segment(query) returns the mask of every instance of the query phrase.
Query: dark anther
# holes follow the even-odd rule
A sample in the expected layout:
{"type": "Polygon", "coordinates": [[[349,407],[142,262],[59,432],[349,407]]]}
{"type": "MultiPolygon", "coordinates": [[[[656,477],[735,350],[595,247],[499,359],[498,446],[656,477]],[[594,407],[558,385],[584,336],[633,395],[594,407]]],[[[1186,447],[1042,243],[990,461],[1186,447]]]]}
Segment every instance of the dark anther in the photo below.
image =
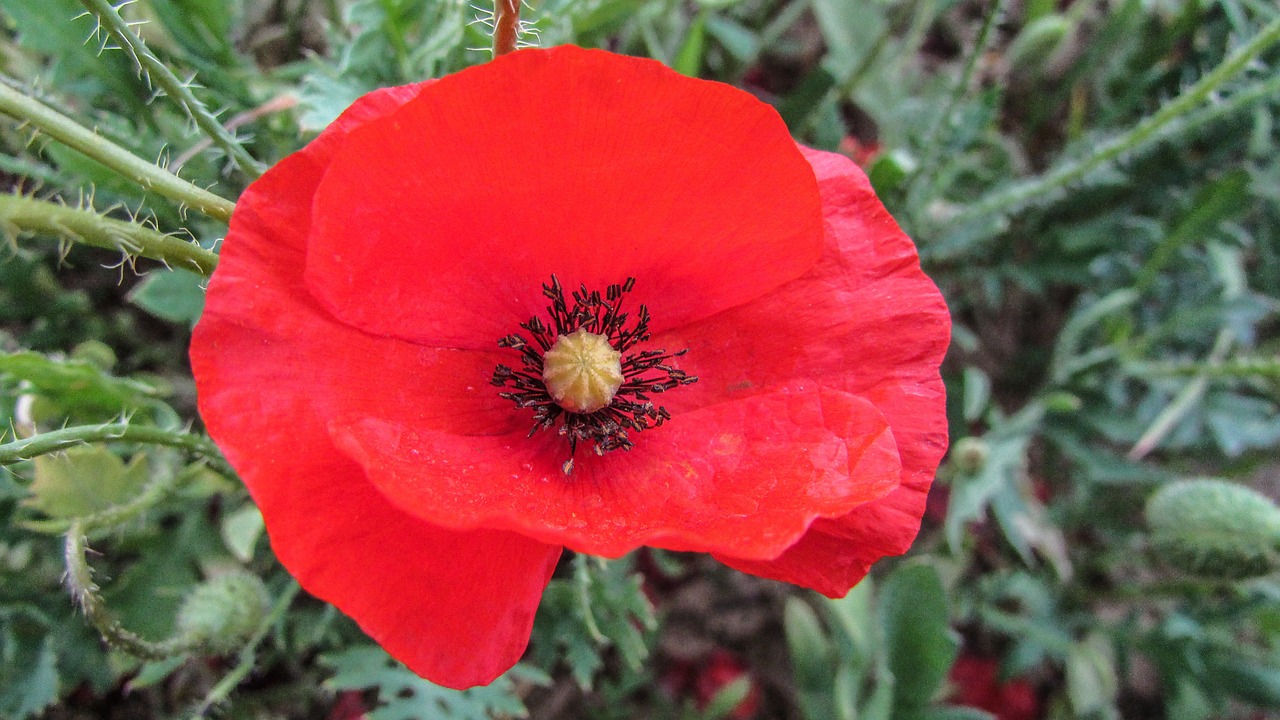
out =
{"type": "Polygon", "coordinates": [[[635,345],[650,339],[648,309],[641,304],[632,317],[621,309],[624,295],[635,287],[635,278],[607,286],[604,293],[588,290],[584,285],[571,293],[571,307],[557,278],[553,275],[549,284],[543,284],[542,294],[550,301],[546,308],[547,322],[537,316],[519,325],[528,335],[512,334],[499,339],[498,346],[519,351],[522,368],[516,369],[500,364],[495,369],[490,383],[506,390],[498,395],[515,403],[518,407],[532,409],[534,424],[529,434],[561,424],[557,432],[568,439],[569,459],[562,468],[567,475],[574,467],[573,456],[579,443],[591,441],[597,454],[619,449],[628,450],[634,445],[627,434],[657,427],[672,417],[667,410],[650,402],[646,393],[662,393],[679,386],[692,384],[698,379],[670,365],[668,361],[686,354],[687,349],[669,353],[664,350],[631,350],[635,345]],[[560,337],[581,330],[606,337],[613,349],[621,353],[622,384],[608,405],[591,413],[568,412],[551,397],[543,380],[543,356],[560,337]]]}

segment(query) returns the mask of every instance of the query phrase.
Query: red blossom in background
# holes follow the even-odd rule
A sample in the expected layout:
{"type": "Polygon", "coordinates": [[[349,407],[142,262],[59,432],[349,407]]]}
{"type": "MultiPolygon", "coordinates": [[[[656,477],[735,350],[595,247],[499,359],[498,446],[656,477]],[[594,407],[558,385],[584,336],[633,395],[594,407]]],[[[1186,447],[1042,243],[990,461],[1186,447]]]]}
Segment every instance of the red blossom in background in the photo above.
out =
{"type": "Polygon", "coordinates": [[[998,662],[994,659],[981,657],[966,653],[957,658],[949,673],[949,681],[954,686],[949,700],[956,705],[985,710],[995,715],[998,720],[1037,720],[1041,717],[1040,704],[1035,689],[1028,680],[1017,678],[1004,682],[999,679],[998,662]]]}
{"type": "Polygon", "coordinates": [[[937,371],[949,334],[948,312],[934,285],[921,273],[914,247],[877,201],[864,175],[846,158],[797,146],[772,108],[729,86],[682,77],[655,62],[569,47],[520,51],[434,82],[383,90],[362,97],[310,145],[280,162],[244,193],[236,209],[191,351],[203,419],[263,511],[273,549],[306,590],[344,610],[393,655],[436,683],[458,688],[490,682],[523,653],[539,599],[563,548],[614,557],[644,545],[706,553],[745,571],[842,596],[883,556],[904,553],[918,530],[927,491],[946,442],[943,389],[937,371]],[[597,455],[579,446],[571,476],[561,471],[569,446],[555,428],[531,434],[532,413],[501,397],[489,379],[517,356],[496,343],[546,312],[542,286],[553,276],[570,288],[600,289],[635,278],[621,311],[652,316],[645,348],[689,351],[671,362],[699,380],[654,397],[671,416],[663,425],[629,435],[634,447],[597,455]]]}

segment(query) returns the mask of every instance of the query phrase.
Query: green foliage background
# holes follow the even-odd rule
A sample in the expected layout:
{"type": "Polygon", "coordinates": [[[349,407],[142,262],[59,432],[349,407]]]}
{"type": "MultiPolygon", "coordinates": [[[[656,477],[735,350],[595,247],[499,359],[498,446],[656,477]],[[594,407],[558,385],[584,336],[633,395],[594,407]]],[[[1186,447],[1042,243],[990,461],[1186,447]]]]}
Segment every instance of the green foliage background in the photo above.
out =
{"type": "MultiPolygon", "coordinates": [[[[357,701],[378,720],[539,716],[568,692],[575,717],[726,718],[755,685],[765,687],[762,718],[985,718],[983,711],[948,704],[947,675],[957,657],[983,657],[1032,684],[1042,717],[1245,718],[1280,709],[1280,541],[1269,518],[1249,526],[1253,566],[1243,579],[1192,576],[1164,563],[1142,517],[1152,493],[1181,478],[1212,476],[1280,496],[1280,342],[1276,334],[1280,295],[1280,9],[1266,0],[861,0],[538,0],[524,11],[528,44],[574,43],[657,58],[684,73],[746,86],[776,106],[800,141],[860,158],[885,203],[919,246],[925,268],[944,290],[956,324],[946,368],[952,444],[923,534],[907,560],[886,563],[845,599],[830,602],[796,591],[774,604],[773,641],[789,659],[781,681],[761,666],[703,702],[659,689],[670,659],[658,652],[671,608],[644,595],[633,558],[609,563],[576,557],[548,588],[527,661],[491,687],[458,693],[426,684],[389,659],[333,609],[300,595],[263,540],[261,516],[199,428],[184,350],[204,297],[199,274],[160,266],[99,222],[102,215],[214,249],[226,226],[65,145],[11,105],[0,118],[0,226],[9,242],[0,263],[0,654],[0,717],[329,717],[339,703],[357,701]],[[235,568],[261,577],[270,599],[231,654],[181,642],[146,660],[100,640],[105,622],[157,641],[173,635],[180,604],[196,586],[235,568]],[[87,536],[100,589],[84,588],[107,609],[88,619],[65,589],[64,536],[87,536]],[[50,202],[82,210],[83,226],[31,221],[50,202]]],[[[97,25],[108,6],[88,0],[0,0],[0,83],[224,198],[233,198],[265,166],[296,149],[358,96],[377,87],[435,77],[488,59],[485,12],[457,0],[139,0],[118,11],[145,43],[127,52],[97,25]],[[191,100],[164,86],[147,56],[171,68],[191,100]],[[210,137],[198,119],[226,125],[210,137]]],[[[729,573],[681,556],[644,557],[671,574],[729,573]]]]}

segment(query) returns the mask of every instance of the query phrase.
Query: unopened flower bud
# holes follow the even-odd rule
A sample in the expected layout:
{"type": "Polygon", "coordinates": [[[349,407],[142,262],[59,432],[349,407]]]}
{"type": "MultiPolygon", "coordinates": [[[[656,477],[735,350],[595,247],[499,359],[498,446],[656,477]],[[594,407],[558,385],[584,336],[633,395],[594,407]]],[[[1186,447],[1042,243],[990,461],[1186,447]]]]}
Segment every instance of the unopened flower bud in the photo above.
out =
{"type": "Polygon", "coordinates": [[[184,635],[194,639],[216,653],[224,653],[236,650],[251,637],[268,612],[270,601],[266,588],[258,577],[247,572],[235,571],[209,579],[195,588],[183,601],[177,617],[178,630],[184,635]]]}
{"type": "Polygon", "coordinates": [[[952,458],[956,468],[966,475],[973,475],[982,469],[986,464],[989,454],[989,447],[985,441],[977,437],[966,437],[957,441],[952,450],[952,458]]]}
{"type": "Polygon", "coordinates": [[[1258,576],[1280,569],[1280,509],[1268,498],[1246,487],[1221,480],[1201,479],[1175,482],[1159,490],[1146,504],[1146,517],[1151,533],[1152,547],[1164,562],[1186,573],[1214,578],[1239,579],[1258,576]]]}

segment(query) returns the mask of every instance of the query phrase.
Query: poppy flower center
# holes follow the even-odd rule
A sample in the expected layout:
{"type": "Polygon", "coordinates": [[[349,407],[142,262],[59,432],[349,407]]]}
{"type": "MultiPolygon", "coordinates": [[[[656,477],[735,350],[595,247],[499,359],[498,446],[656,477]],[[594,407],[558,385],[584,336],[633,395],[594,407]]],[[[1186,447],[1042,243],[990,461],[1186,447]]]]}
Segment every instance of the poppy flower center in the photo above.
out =
{"type": "Polygon", "coordinates": [[[568,335],[561,335],[543,357],[543,377],[546,388],[553,399],[569,412],[580,413],[591,413],[608,406],[624,380],[621,367],[621,353],[614,349],[606,336],[580,329],[568,335]]]}
{"type": "Polygon", "coordinates": [[[569,458],[562,469],[570,475],[578,442],[591,441],[597,454],[634,446],[628,434],[658,427],[671,417],[667,410],[653,403],[651,396],[698,380],[670,363],[688,350],[669,353],[664,350],[639,350],[634,347],[650,338],[648,309],[640,304],[633,317],[622,310],[623,298],[635,286],[634,278],[607,287],[604,294],[583,287],[572,293],[572,308],[558,280],[553,275],[550,285],[543,285],[543,295],[551,302],[546,308],[548,322],[537,316],[519,326],[529,334],[511,334],[498,340],[499,346],[519,351],[521,368],[497,365],[490,383],[504,389],[499,396],[513,401],[518,407],[532,409],[534,425],[529,434],[558,425],[558,433],[569,441],[569,458]]]}

